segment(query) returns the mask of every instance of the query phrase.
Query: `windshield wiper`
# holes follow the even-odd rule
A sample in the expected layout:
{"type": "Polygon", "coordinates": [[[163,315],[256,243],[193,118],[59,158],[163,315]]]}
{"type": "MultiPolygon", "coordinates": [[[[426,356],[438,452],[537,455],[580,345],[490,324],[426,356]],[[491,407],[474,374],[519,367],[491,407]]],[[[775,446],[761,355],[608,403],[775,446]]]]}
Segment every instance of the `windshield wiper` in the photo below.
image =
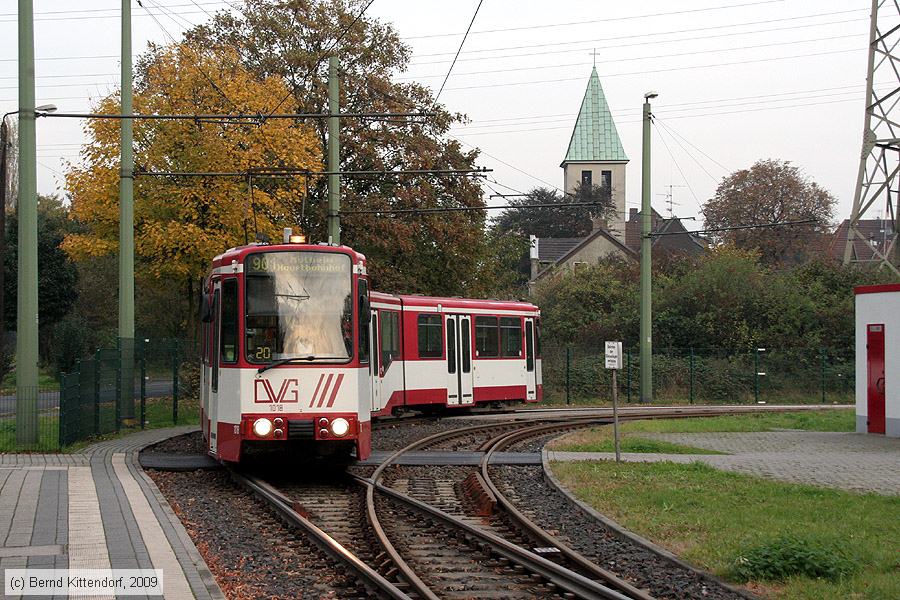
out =
{"type": "Polygon", "coordinates": [[[277,293],[273,296],[280,297],[285,297],[293,299],[302,300],[307,300],[311,297],[309,295],[293,294],[289,294],[277,293]]]}
{"type": "Polygon", "coordinates": [[[257,373],[260,374],[272,368],[286,364],[301,362],[313,362],[313,361],[326,359],[331,360],[347,360],[347,357],[329,356],[320,356],[310,355],[304,357],[300,356],[281,359],[272,362],[259,368],[257,373]]]}

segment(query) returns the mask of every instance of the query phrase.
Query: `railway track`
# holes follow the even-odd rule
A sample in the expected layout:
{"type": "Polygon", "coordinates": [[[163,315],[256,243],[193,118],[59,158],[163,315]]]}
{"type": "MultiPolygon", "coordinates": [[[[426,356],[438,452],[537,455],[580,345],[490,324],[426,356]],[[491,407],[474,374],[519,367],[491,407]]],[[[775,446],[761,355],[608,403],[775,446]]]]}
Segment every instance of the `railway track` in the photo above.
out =
{"type": "MultiPolygon", "coordinates": [[[[565,598],[655,600],[649,591],[601,566],[540,525],[509,498],[508,487],[492,478],[491,459],[497,452],[573,428],[610,423],[609,417],[581,417],[556,419],[526,420],[469,426],[430,435],[405,446],[383,461],[369,476],[351,475],[321,480],[269,482],[247,474],[233,473],[234,478],[267,502],[288,523],[303,530],[317,546],[354,573],[373,597],[437,599],[500,598],[565,598]],[[425,450],[464,450],[484,452],[478,467],[413,467],[394,464],[406,453],[425,450]]],[[[721,414],[718,410],[698,409],[664,413],[658,410],[632,412],[621,419],[648,418],[721,414]]]]}

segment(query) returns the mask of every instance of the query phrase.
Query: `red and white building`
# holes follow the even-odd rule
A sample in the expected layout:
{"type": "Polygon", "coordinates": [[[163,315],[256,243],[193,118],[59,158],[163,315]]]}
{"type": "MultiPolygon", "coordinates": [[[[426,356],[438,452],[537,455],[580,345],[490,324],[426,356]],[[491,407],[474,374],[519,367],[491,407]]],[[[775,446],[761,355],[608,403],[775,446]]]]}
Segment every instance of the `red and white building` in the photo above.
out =
{"type": "Polygon", "coordinates": [[[855,287],[856,340],[856,432],[865,433],[883,434],[891,437],[900,437],[900,284],[880,285],[855,287]]]}

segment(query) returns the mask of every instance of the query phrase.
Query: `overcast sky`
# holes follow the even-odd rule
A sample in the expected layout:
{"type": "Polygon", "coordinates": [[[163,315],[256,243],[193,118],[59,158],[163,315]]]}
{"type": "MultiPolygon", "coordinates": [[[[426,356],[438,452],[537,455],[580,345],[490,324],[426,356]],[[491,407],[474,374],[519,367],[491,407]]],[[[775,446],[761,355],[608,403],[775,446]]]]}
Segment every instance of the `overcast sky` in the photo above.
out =
{"type": "MultiPolygon", "coordinates": [[[[528,190],[536,186],[563,186],[560,168],[596,53],[596,65],[630,163],[625,192],[629,208],[640,204],[641,106],[646,90],[660,93],[653,106],[659,121],[653,136],[653,204],[661,212],[667,212],[665,193],[673,186],[676,216],[695,216],[722,176],[765,157],[789,160],[837,197],[837,219],[849,216],[860,153],[870,2],[866,0],[709,0],[608,2],[568,0],[543,1],[485,0],[440,100],[451,110],[467,113],[472,123],[454,128],[452,135],[484,151],[481,164],[493,169],[497,191],[528,190]]],[[[97,99],[118,89],[119,3],[114,0],[34,0],[37,103],[55,103],[61,112],[84,112],[97,99]]],[[[474,0],[375,0],[367,14],[394,24],[414,52],[410,72],[400,75],[439,88],[478,2],[474,0]]],[[[144,9],[134,3],[134,53],[142,52],[148,41],[165,43],[229,4],[207,0],[144,0],[144,9]]],[[[80,122],[58,119],[38,121],[39,189],[43,194],[61,190],[66,161],[76,161],[82,137],[80,122]]],[[[16,1],[2,0],[0,4],[0,112],[17,109],[16,1]]]]}

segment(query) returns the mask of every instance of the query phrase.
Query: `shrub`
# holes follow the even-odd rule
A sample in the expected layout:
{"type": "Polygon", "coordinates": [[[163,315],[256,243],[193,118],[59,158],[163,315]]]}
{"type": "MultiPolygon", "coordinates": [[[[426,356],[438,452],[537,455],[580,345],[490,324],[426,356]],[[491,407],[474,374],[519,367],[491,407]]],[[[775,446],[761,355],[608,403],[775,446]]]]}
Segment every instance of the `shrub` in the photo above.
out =
{"type": "Polygon", "coordinates": [[[179,368],[179,392],[182,397],[189,398],[199,398],[200,386],[200,366],[198,361],[191,360],[182,363],[179,368]]]}
{"type": "Polygon", "coordinates": [[[764,581],[784,581],[788,578],[797,575],[834,581],[853,573],[859,566],[834,544],[827,544],[818,540],[801,538],[789,535],[784,535],[751,548],[744,553],[736,557],[728,571],[729,578],[742,582],[751,580],[764,581]]]}

